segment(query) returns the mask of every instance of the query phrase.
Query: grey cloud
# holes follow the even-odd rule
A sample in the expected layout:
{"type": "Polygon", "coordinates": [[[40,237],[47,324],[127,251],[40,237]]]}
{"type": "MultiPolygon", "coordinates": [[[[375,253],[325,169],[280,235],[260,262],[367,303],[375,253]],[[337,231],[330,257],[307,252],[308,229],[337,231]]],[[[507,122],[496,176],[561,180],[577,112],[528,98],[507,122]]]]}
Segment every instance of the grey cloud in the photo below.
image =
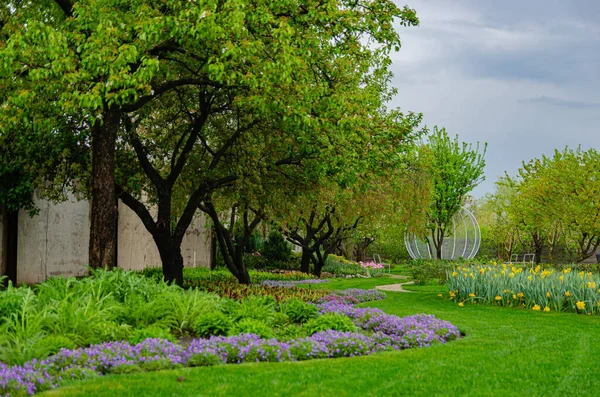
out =
{"type": "Polygon", "coordinates": [[[535,97],[529,98],[520,101],[526,103],[536,103],[573,109],[577,109],[598,108],[600,107],[600,103],[599,103],[571,100],[555,97],[544,95],[535,97]]]}
{"type": "Polygon", "coordinates": [[[476,197],[493,190],[496,179],[506,171],[512,174],[526,161],[565,147],[600,147],[600,111],[600,0],[582,0],[570,2],[562,0],[459,0],[403,0],[416,10],[421,20],[420,27],[399,29],[404,45],[399,53],[393,55],[394,84],[400,92],[390,105],[423,113],[427,126],[445,126],[451,134],[458,134],[461,140],[469,142],[488,142],[486,181],[473,192],[476,197]]]}

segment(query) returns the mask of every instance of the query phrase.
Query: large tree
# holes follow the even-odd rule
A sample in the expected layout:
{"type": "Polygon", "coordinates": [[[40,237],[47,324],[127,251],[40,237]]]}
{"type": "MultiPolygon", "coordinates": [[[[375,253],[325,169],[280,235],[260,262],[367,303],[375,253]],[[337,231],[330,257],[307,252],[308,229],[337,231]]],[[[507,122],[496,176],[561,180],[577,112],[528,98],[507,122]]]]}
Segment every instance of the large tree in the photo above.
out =
{"type": "Polygon", "coordinates": [[[401,44],[393,23],[397,18],[404,26],[418,23],[413,10],[397,8],[390,0],[378,0],[358,3],[353,1],[286,2],[207,1],[203,3],[105,0],[54,1],[25,3],[37,12],[31,18],[20,12],[4,29],[11,33],[0,53],[3,78],[16,80],[13,93],[19,92],[32,109],[49,100],[64,117],[77,118],[79,125],[88,126],[91,137],[92,171],[89,179],[92,193],[92,231],[90,245],[90,265],[109,265],[114,242],[116,195],[136,212],[158,245],[166,280],[182,282],[181,239],[200,202],[222,187],[247,178],[254,171],[243,167],[240,158],[259,156],[262,143],[245,139],[271,127],[276,147],[264,161],[266,168],[304,163],[311,172],[322,173],[335,166],[332,161],[305,163],[309,159],[328,159],[327,155],[349,143],[363,144],[370,112],[389,96],[389,52],[401,44]],[[38,16],[51,7],[57,17],[48,21],[38,16]],[[115,150],[119,159],[118,167],[113,164],[115,150]],[[117,186],[112,175],[116,167],[117,186]],[[37,95],[44,85],[45,95],[37,95]]]}
{"type": "MultiPolygon", "coordinates": [[[[63,0],[47,1],[13,0],[8,3],[9,17],[2,28],[7,39],[0,44],[0,79],[8,91],[1,107],[0,119],[5,123],[20,113],[37,114],[51,105],[55,123],[49,122],[42,124],[36,118],[23,118],[19,121],[27,128],[35,128],[42,135],[51,136],[57,129],[70,128],[70,133],[84,141],[88,135],[91,154],[91,172],[89,176],[92,202],[89,254],[89,264],[93,267],[114,266],[117,207],[114,181],[114,150],[121,117],[127,105],[129,111],[144,104],[152,90],[151,80],[157,69],[156,58],[151,56],[152,40],[134,40],[137,34],[134,14],[138,13],[142,23],[155,14],[142,4],[103,0],[77,1],[63,0]]],[[[156,95],[161,94],[161,88],[156,88],[156,95]]]]}

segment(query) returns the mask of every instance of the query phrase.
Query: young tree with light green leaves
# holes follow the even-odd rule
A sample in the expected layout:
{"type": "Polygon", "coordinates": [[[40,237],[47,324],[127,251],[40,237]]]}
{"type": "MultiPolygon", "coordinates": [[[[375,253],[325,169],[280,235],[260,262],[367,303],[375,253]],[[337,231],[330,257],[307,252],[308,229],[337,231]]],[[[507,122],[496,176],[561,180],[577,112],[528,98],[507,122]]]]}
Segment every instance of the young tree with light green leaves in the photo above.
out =
{"type": "Polygon", "coordinates": [[[458,137],[451,139],[445,129],[435,127],[429,138],[429,146],[432,152],[432,174],[431,172],[433,194],[428,214],[427,231],[425,238],[436,258],[440,259],[445,238],[452,232],[452,219],[464,204],[468,194],[484,180],[485,155],[487,144],[484,144],[481,152],[479,143],[474,147],[470,144],[459,142],[458,137]]]}

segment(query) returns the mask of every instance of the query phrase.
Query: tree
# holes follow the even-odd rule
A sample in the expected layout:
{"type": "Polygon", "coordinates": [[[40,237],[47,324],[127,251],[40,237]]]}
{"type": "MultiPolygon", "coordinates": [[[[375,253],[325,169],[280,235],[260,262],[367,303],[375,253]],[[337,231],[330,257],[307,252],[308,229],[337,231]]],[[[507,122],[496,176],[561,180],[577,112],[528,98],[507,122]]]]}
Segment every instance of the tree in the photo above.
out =
{"type": "Polygon", "coordinates": [[[156,241],[163,260],[163,270],[177,280],[181,276],[182,260],[179,251],[182,235],[197,207],[205,211],[213,222],[218,240],[227,265],[240,282],[249,282],[241,251],[236,245],[222,212],[235,209],[250,218],[247,227],[253,228],[258,222],[251,213],[263,213],[271,193],[268,187],[301,169],[305,179],[325,174],[340,166],[339,154],[349,143],[360,144],[369,136],[365,127],[372,125],[371,113],[379,110],[389,91],[388,52],[400,42],[390,23],[395,16],[407,24],[416,23],[413,10],[400,10],[385,0],[375,13],[368,5],[350,3],[342,10],[336,2],[290,5],[284,11],[277,3],[255,4],[239,9],[232,3],[211,13],[196,26],[186,20],[181,22],[178,32],[187,27],[206,36],[204,40],[186,38],[169,66],[169,71],[190,83],[156,99],[153,109],[140,109],[131,123],[124,122],[126,144],[119,149],[123,172],[118,173],[118,196],[138,214],[156,241]],[[140,198],[144,193],[157,205],[157,220],[153,219],[149,210],[140,198]],[[380,46],[368,47],[360,40],[370,34],[380,46]],[[215,31],[223,33],[213,37],[215,31]]]}
{"type": "MultiPolygon", "coordinates": [[[[114,263],[117,208],[114,180],[114,149],[121,116],[125,110],[123,106],[128,104],[130,111],[144,104],[152,90],[151,80],[156,71],[156,59],[150,56],[149,40],[135,40],[133,36],[137,35],[134,15],[140,16],[140,22],[147,22],[153,12],[137,2],[128,7],[122,2],[103,0],[74,2],[69,0],[39,1],[14,0],[8,3],[10,18],[4,23],[3,31],[7,38],[0,46],[0,78],[9,90],[1,108],[0,120],[6,121],[22,108],[33,114],[51,105],[56,124],[49,123],[35,126],[49,135],[57,129],[70,125],[72,135],[89,134],[92,160],[90,180],[92,201],[89,260],[91,267],[112,267],[114,263]]],[[[23,119],[26,124],[33,119],[23,119]]]]}
{"type": "Polygon", "coordinates": [[[452,219],[464,204],[468,193],[484,180],[485,155],[487,143],[480,154],[479,142],[474,149],[469,143],[460,143],[457,136],[452,141],[445,130],[435,127],[429,139],[429,144],[433,157],[432,175],[433,185],[433,196],[428,215],[428,226],[429,236],[426,236],[426,240],[439,260],[441,257],[444,239],[452,227],[452,219]]]}
{"type": "MultiPolygon", "coordinates": [[[[414,10],[397,8],[391,1],[282,3],[208,2],[201,6],[184,2],[157,3],[152,1],[80,0],[75,4],[59,0],[31,5],[40,16],[47,7],[63,12],[49,23],[41,18],[16,17],[7,43],[0,54],[3,61],[2,76],[19,81],[13,92],[24,92],[31,107],[39,106],[39,82],[43,80],[52,102],[66,117],[78,117],[91,131],[92,160],[91,191],[105,208],[97,211],[98,221],[111,221],[117,195],[138,214],[158,245],[166,280],[182,282],[181,238],[200,203],[220,189],[249,178],[250,169],[240,166],[239,158],[256,158],[263,144],[247,138],[272,126],[276,144],[266,167],[295,165],[310,159],[325,159],[336,147],[364,135],[367,119],[353,115],[355,109],[367,108],[362,114],[377,108],[368,101],[385,102],[390,78],[388,52],[400,46],[399,36],[391,24],[397,17],[404,26],[417,24],[414,10]],[[112,182],[113,149],[118,159],[116,186],[112,182]],[[376,45],[366,45],[365,37],[376,45]]],[[[107,226],[91,236],[90,261],[94,265],[110,256],[113,226],[107,226]],[[100,256],[95,255],[93,246],[99,247],[100,256]]],[[[313,171],[326,172],[327,167],[314,162],[313,171]]]]}

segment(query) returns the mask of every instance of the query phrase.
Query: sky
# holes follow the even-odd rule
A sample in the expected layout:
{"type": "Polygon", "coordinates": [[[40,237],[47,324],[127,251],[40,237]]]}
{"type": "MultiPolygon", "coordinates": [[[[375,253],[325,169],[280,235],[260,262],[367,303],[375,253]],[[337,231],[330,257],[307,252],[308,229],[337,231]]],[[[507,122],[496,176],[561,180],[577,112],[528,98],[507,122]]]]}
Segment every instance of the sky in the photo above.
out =
{"type": "Polygon", "coordinates": [[[407,5],[417,11],[420,22],[418,27],[398,27],[403,43],[400,51],[392,55],[393,85],[398,88],[398,94],[391,104],[404,110],[423,113],[425,125],[445,127],[449,134],[469,143],[487,142],[485,180],[472,193],[475,198],[494,191],[494,182],[506,172],[514,176],[522,162],[552,154],[565,146],[600,149],[600,1],[596,0],[395,0],[398,5],[407,5]]]}

